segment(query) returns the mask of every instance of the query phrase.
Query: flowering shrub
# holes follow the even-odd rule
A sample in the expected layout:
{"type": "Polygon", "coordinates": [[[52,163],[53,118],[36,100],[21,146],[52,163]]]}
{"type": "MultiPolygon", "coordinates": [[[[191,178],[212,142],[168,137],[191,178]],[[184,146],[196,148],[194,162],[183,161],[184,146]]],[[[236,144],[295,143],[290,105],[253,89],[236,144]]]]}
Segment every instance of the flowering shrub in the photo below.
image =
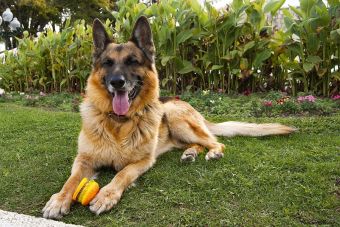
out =
{"type": "Polygon", "coordinates": [[[310,102],[314,103],[316,100],[316,99],[313,95],[309,95],[307,96],[299,96],[297,99],[297,101],[301,103],[304,102],[310,102]]]}
{"type": "Polygon", "coordinates": [[[257,117],[264,115],[267,116],[288,115],[292,114],[305,115],[313,114],[322,115],[326,115],[331,113],[340,108],[340,94],[335,95],[330,99],[325,99],[317,98],[312,95],[299,95],[296,99],[286,95],[282,93],[276,92],[269,92],[263,100],[257,104],[252,103],[252,114],[257,117]]]}
{"type": "Polygon", "coordinates": [[[309,96],[299,96],[297,99],[297,100],[300,104],[303,111],[314,111],[318,109],[316,102],[316,98],[312,95],[307,95],[309,96]]]}
{"type": "Polygon", "coordinates": [[[333,96],[332,95],[332,100],[337,101],[335,100],[340,100],[340,94],[338,94],[333,96]]]}
{"type": "Polygon", "coordinates": [[[270,107],[274,106],[273,105],[272,101],[264,101],[263,104],[263,106],[270,107]]]}
{"type": "Polygon", "coordinates": [[[267,101],[267,100],[262,103],[262,109],[261,107],[262,111],[267,115],[265,116],[271,116],[272,114],[273,102],[271,101],[267,101]]]}
{"type": "Polygon", "coordinates": [[[285,115],[288,114],[295,114],[300,112],[300,108],[298,104],[293,100],[292,99],[288,99],[281,104],[277,105],[277,109],[280,113],[285,115]]]}
{"type": "Polygon", "coordinates": [[[284,96],[286,97],[278,98],[280,99],[276,100],[277,104],[282,105],[286,102],[290,100],[290,97],[288,96],[284,96]]]}

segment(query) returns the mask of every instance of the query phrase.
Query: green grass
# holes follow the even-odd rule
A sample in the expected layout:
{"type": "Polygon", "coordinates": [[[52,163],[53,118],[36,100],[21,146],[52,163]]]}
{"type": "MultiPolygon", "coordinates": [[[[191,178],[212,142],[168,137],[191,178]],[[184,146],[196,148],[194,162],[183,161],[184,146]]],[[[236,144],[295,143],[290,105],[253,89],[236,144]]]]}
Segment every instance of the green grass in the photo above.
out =
{"type": "MultiPolygon", "coordinates": [[[[308,225],[312,224],[340,226],[340,115],[307,117],[271,118],[253,118],[245,115],[239,116],[226,114],[220,117],[211,114],[209,120],[221,121],[230,119],[257,122],[280,122],[297,127],[299,131],[293,135],[258,138],[240,137],[220,139],[227,147],[224,159],[216,161],[206,162],[202,154],[195,163],[185,164],[180,163],[181,151],[173,151],[161,156],[155,166],[137,181],[135,186],[125,192],[120,202],[111,212],[98,216],[93,215],[88,208],[77,205],[73,206],[70,214],[63,219],[64,222],[92,226],[124,226],[133,225],[137,226],[202,225],[214,226],[221,225],[229,226],[308,225]]],[[[71,165],[76,154],[77,136],[80,129],[80,118],[78,113],[47,110],[22,106],[12,103],[0,103],[0,209],[41,216],[40,211],[53,193],[60,189],[70,173],[71,165]]],[[[104,168],[98,179],[101,185],[108,183],[115,173],[104,168]]]]}

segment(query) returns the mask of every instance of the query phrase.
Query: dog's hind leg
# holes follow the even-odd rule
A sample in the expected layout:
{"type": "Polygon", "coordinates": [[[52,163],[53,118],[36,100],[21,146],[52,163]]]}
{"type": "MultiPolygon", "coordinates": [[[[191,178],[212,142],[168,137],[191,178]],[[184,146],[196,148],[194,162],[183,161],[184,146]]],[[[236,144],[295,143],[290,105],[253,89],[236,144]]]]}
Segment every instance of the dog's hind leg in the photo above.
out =
{"type": "Polygon", "coordinates": [[[223,157],[223,153],[225,146],[217,141],[216,137],[209,131],[204,122],[194,119],[185,119],[181,123],[171,127],[173,137],[182,143],[187,143],[189,147],[184,152],[181,158],[182,161],[194,161],[198,153],[202,152],[204,147],[208,148],[208,152],[205,157],[206,160],[217,159],[223,157]]]}
{"type": "Polygon", "coordinates": [[[195,161],[195,159],[200,152],[201,154],[204,150],[204,147],[198,144],[191,144],[189,145],[188,145],[186,150],[183,153],[181,157],[181,161],[186,162],[191,162],[195,161]]]}
{"type": "Polygon", "coordinates": [[[206,160],[223,158],[224,144],[218,143],[216,138],[205,123],[204,117],[191,106],[187,103],[179,100],[175,100],[164,103],[164,108],[166,115],[166,124],[170,132],[169,134],[171,139],[176,147],[181,148],[186,148],[187,150],[182,154],[181,160],[195,161],[194,160],[198,153],[202,152],[203,148],[194,147],[190,147],[190,145],[197,145],[208,148],[208,152],[206,155],[206,160]]]}
{"type": "Polygon", "coordinates": [[[205,158],[207,161],[213,159],[218,159],[223,157],[224,155],[224,153],[225,145],[221,143],[215,142],[212,143],[207,145],[207,146],[209,150],[205,157],[205,158]]]}

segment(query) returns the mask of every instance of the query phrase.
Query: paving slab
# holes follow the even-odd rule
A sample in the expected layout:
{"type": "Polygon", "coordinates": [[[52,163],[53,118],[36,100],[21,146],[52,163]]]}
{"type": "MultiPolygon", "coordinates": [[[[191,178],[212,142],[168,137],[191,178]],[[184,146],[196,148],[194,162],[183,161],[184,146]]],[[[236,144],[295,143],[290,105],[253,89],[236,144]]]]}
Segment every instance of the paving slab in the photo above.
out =
{"type": "Polygon", "coordinates": [[[28,215],[20,214],[13,212],[4,211],[0,210],[0,227],[82,227],[79,225],[67,224],[65,223],[52,220],[45,219],[43,218],[30,216],[28,215]]]}

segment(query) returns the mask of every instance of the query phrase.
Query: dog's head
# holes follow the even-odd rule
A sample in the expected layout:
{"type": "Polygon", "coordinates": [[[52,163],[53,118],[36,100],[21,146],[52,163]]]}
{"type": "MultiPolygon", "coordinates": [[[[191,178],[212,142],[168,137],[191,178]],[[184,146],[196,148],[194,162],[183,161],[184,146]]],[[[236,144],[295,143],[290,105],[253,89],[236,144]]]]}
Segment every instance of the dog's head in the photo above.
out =
{"type": "Polygon", "coordinates": [[[97,18],[93,24],[93,40],[94,44],[93,61],[93,69],[88,81],[87,90],[87,95],[100,110],[107,112],[112,111],[119,116],[125,116],[130,115],[140,110],[150,103],[158,99],[158,77],[154,62],[155,52],[151,30],[148,20],[144,17],[140,17],[135,24],[130,40],[126,43],[118,44],[113,42],[110,38],[101,22],[97,18]]]}

